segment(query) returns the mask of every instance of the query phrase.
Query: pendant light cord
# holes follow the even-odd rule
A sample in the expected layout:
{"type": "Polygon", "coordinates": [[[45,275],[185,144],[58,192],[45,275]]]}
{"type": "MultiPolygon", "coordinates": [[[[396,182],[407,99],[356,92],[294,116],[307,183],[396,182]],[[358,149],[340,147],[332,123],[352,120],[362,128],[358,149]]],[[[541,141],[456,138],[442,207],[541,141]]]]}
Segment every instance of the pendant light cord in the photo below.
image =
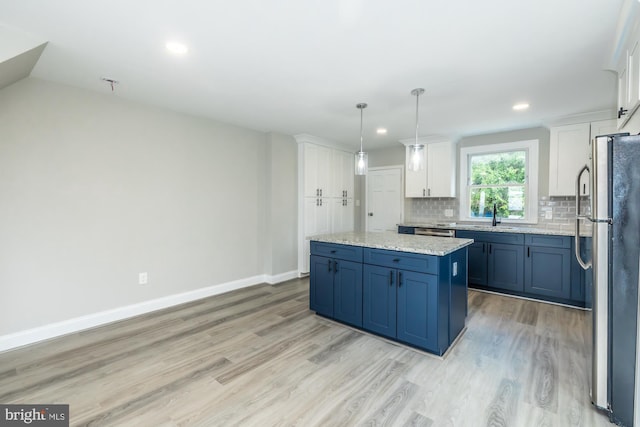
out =
{"type": "Polygon", "coordinates": [[[363,108],[360,108],[361,113],[361,117],[360,134],[360,143],[361,141],[360,148],[360,152],[363,152],[363,108]]]}
{"type": "Polygon", "coordinates": [[[418,145],[418,136],[419,120],[419,116],[418,112],[419,106],[419,101],[420,91],[416,92],[416,125],[415,138],[415,142],[416,148],[418,145]]]}

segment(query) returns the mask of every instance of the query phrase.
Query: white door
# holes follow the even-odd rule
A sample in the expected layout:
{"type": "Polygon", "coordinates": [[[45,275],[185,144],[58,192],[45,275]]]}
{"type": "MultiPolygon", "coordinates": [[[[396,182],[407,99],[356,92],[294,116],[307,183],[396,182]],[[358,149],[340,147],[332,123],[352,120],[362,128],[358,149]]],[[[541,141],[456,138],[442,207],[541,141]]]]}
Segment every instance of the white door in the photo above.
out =
{"type": "Polygon", "coordinates": [[[394,167],[370,169],[367,175],[367,231],[396,231],[398,223],[402,222],[404,201],[402,188],[403,186],[403,167],[394,167]]]}

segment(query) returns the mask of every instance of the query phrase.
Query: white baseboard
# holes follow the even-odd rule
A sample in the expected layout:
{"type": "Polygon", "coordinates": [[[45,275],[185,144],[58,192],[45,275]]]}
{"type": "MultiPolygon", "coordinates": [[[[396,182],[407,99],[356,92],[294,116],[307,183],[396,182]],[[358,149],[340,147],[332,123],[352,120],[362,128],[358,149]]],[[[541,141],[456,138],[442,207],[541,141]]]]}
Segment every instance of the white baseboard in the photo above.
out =
{"type": "Polygon", "coordinates": [[[291,271],[275,275],[265,275],[264,283],[265,282],[271,285],[294,279],[299,277],[297,269],[291,271]]]}
{"type": "Polygon", "coordinates": [[[0,336],[0,352],[80,331],[177,305],[262,283],[273,284],[292,279],[297,277],[297,270],[275,275],[259,275],[182,293],[172,295],[100,312],[66,320],[6,335],[0,336]]]}

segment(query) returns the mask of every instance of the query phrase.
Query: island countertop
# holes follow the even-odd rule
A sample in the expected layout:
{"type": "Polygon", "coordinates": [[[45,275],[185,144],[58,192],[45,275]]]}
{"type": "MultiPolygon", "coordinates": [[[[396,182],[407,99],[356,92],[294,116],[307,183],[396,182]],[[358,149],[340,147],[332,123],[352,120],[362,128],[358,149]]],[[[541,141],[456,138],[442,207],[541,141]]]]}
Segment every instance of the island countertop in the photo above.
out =
{"type": "Polygon", "coordinates": [[[393,232],[346,232],[344,233],[338,233],[321,235],[310,237],[309,240],[319,242],[340,244],[372,248],[439,256],[444,256],[456,251],[473,243],[473,239],[468,239],[444,237],[398,234],[393,232]]]}

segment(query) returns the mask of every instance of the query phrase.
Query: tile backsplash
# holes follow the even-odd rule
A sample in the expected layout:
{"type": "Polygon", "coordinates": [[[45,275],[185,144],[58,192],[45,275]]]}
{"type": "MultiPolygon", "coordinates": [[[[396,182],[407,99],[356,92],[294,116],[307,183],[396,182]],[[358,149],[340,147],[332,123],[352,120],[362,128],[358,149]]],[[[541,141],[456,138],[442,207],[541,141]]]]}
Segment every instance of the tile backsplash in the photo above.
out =
{"type": "MultiPolygon", "coordinates": [[[[459,221],[460,208],[458,198],[429,198],[427,199],[405,199],[406,222],[455,222],[459,221]],[[450,210],[453,216],[449,217],[445,216],[445,210],[450,210]]],[[[576,213],[574,197],[554,197],[542,196],[538,201],[538,222],[536,226],[551,229],[573,229],[575,224],[575,219],[576,213]],[[551,218],[547,218],[547,212],[551,212],[551,218]]],[[[583,197],[581,203],[583,210],[583,214],[589,214],[589,201],[588,197],[583,197]]],[[[585,232],[589,229],[590,223],[583,221],[581,227],[585,232]]]]}

